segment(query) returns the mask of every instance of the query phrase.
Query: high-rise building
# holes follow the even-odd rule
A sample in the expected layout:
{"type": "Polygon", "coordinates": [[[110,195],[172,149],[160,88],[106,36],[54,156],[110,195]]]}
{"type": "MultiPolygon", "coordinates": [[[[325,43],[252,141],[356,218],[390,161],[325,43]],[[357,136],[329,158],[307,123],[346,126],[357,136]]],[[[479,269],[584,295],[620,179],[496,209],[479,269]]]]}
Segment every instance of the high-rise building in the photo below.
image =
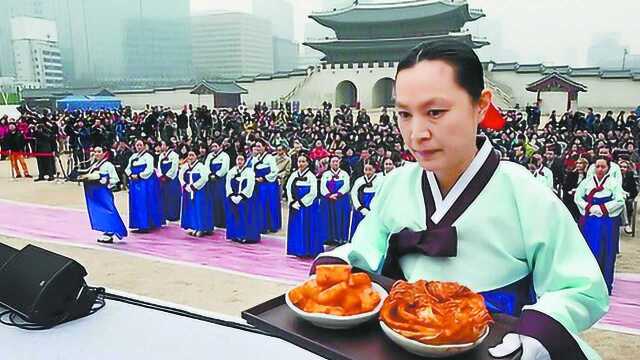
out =
{"type": "Polygon", "coordinates": [[[273,52],[273,42],[270,22],[251,14],[234,12],[218,12],[192,16],[193,64],[195,75],[200,78],[214,78],[218,77],[235,78],[245,75],[256,75],[262,73],[272,73],[274,69],[273,52]]]}
{"type": "Polygon", "coordinates": [[[274,72],[284,72],[293,70],[298,67],[298,43],[291,40],[275,37],[273,37],[273,50],[274,72]]]}
{"type": "Polygon", "coordinates": [[[61,87],[63,83],[63,69],[58,42],[56,23],[52,21],[39,18],[27,17],[13,17],[11,21],[11,33],[12,45],[15,62],[16,81],[25,87],[32,88],[61,87]]]}
{"type": "Polygon", "coordinates": [[[269,21],[271,25],[273,36],[273,52],[274,72],[285,71],[290,71],[296,68],[298,64],[298,44],[294,40],[294,14],[293,7],[289,1],[285,0],[253,0],[252,7],[252,13],[256,16],[269,21]]]}
{"type": "MultiPolygon", "coordinates": [[[[186,58],[190,58],[189,24],[190,6],[189,0],[47,0],[55,3],[53,11],[59,30],[60,45],[65,69],[68,69],[70,80],[79,85],[85,85],[108,81],[122,81],[132,78],[153,78],[162,67],[159,63],[164,61],[168,70],[171,61],[175,61],[178,67],[183,67],[182,53],[186,53],[186,58]],[[175,57],[168,48],[183,50],[175,53],[175,57]],[[167,24],[166,28],[158,24],[163,21],[167,24]],[[157,31],[157,36],[150,33],[157,31]]],[[[165,79],[180,71],[165,71],[165,79]]],[[[186,72],[191,71],[188,62],[186,72]]],[[[183,74],[177,74],[176,78],[182,78],[183,74]]]]}
{"type": "Polygon", "coordinates": [[[293,7],[289,1],[285,0],[253,0],[252,5],[252,13],[256,16],[270,21],[271,23],[273,36],[280,39],[293,40],[294,38],[294,12],[293,7]]]}
{"type": "Polygon", "coordinates": [[[51,15],[51,6],[50,1],[44,0],[2,0],[0,7],[0,55],[0,76],[6,76],[15,77],[16,73],[15,66],[11,33],[11,19],[15,17],[30,17],[45,18],[52,19],[47,15],[51,15]]]}
{"type": "Polygon", "coordinates": [[[188,79],[192,78],[191,53],[190,22],[180,19],[142,20],[132,19],[127,21],[125,28],[125,55],[127,80],[133,80],[152,81],[188,79]]]}

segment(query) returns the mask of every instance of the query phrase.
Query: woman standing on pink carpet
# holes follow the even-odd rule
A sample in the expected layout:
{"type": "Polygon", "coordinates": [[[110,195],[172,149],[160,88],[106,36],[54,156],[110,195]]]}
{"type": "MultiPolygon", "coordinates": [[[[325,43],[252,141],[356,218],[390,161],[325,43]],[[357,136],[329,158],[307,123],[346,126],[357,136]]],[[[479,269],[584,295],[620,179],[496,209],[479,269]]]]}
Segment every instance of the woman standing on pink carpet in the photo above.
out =
{"type": "Polygon", "coordinates": [[[258,210],[254,193],[255,185],[255,174],[252,168],[246,164],[244,155],[238,154],[236,158],[236,165],[228,172],[226,180],[226,191],[227,199],[225,203],[226,215],[226,235],[227,239],[237,242],[244,243],[256,243],[260,241],[260,235],[261,231],[258,210]]]}
{"type": "Polygon", "coordinates": [[[194,151],[189,151],[187,158],[187,162],[180,171],[179,177],[183,192],[182,206],[181,227],[186,230],[189,235],[200,237],[213,232],[213,219],[211,216],[211,205],[206,186],[209,175],[209,171],[203,163],[199,161],[194,151]]]}
{"type": "Polygon", "coordinates": [[[154,166],[154,158],[146,149],[145,143],[141,140],[137,140],[135,144],[136,153],[130,158],[125,172],[129,179],[129,227],[139,232],[148,232],[163,225],[164,223],[160,202],[160,194],[159,185],[154,166]]]}

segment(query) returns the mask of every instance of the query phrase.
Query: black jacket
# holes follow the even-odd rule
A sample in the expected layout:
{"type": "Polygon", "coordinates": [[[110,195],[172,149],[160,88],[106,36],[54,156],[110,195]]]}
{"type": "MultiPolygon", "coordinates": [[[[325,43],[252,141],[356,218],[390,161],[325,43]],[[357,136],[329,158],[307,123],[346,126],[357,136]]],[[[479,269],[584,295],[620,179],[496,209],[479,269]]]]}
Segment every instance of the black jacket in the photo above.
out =
{"type": "Polygon", "coordinates": [[[12,132],[9,132],[6,136],[4,140],[3,146],[5,150],[14,151],[24,151],[26,143],[23,134],[19,131],[16,130],[12,132]]]}

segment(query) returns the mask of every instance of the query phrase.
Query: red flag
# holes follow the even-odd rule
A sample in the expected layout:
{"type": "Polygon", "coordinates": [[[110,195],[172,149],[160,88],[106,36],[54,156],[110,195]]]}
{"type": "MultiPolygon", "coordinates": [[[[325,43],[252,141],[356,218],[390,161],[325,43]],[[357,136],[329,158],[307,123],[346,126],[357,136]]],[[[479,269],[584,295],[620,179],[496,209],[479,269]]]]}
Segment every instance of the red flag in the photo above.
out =
{"type": "Polygon", "coordinates": [[[484,118],[479,125],[481,128],[485,129],[500,130],[504,128],[506,121],[503,117],[500,112],[493,103],[491,103],[486,113],[484,118]]]}

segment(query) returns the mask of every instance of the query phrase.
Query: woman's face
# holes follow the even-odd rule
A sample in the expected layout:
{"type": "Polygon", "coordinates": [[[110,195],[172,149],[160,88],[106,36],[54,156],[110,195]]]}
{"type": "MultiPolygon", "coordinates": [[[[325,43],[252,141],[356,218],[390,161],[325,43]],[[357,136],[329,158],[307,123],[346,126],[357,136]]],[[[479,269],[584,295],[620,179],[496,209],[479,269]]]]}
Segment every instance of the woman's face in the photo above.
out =
{"type": "Polygon", "coordinates": [[[101,160],[104,158],[104,153],[101,147],[96,147],[93,152],[94,152],[94,157],[95,155],[96,160],[100,161],[101,160]]]}
{"type": "Polygon", "coordinates": [[[581,161],[577,161],[579,162],[576,162],[576,170],[580,172],[584,172],[586,168],[586,166],[585,162],[581,161]]]}
{"type": "Polygon", "coordinates": [[[386,159],[384,162],[384,167],[385,173],[389,173],[390,172],[394,169],[395,169],[395,166],[392,160],[390,159],[386,159]]]}
{"type": "Polygon", "coordinates": [[[236,157],[236,165],[238,168],[242,168],[243,167],[245,163],[245,157],[240,155],[236,157]]]}
{"type": "Polygon", "coordinates": [[[373,166],[369,164],[366,164],[364,168],[364,175],[368,176],[366,177],[371,177],[375,172],[375,170],[373,166]]]}
{"type": "Polygon", "coordinates": [[[478,125],[482,119],[491,101],[491,92],[485,91],[477,104],[473,102],[470,96],[456,81],[454,68],[442,61],[422,61],[411,68],[403,70],[396,77],[396,105],[399,114],[398,127],[405,143],[420,165],[425,169],[433,171],[462,167],[468,159],[468,154],[475,150],[475,138],[478,125]]]}
{"type": "Polygon", "coordinates": [[[605,176],[609,169],[609,167],[607,163],[604,159],[600,159],[596,161],[595,166],[595,170],[596,176],[600,179],[601,179],[605,176]]]}
{"type": "Polygon", "coordinates": [[[308,166],[308,161],[306,157],[304,156],[300,156],[297,163],[298,165],[298,169],[301,170],[305,170],[308,166]]]}
{"type": "Polygon", "coordinates": [[[197,156],[196,156],[195,152],[191,151],[188,154],[187,159],[190,164],[192,164],[197,160],[197,156]]]}
{"type": "Polygon", "coordinates": [[[139,140],[140,141],[136,141],[135,146],[136,151],[139,152],[139,153],[144,151],[145,146],[143,142],[139,140]]]}

